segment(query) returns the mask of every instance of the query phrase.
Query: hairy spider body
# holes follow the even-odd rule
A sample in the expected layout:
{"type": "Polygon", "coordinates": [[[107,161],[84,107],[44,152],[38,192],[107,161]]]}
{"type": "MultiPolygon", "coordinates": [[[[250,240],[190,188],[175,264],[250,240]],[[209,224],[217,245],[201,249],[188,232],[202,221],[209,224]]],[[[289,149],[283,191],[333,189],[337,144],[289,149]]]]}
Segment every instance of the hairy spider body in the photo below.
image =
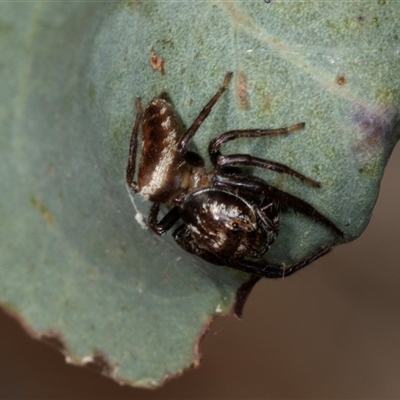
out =
{"type": "Polygon", "coordinates": [[[323,247],[302,261],[285,268],[281,265],[270,264],[262,258],[277,236],[282,207],[289,207],[325,225],[339,235],[344,236],[340,229],[308,203],[276,188],[259,178],[244,173],[239,166],[255,166],[291,175],[314,187],[319,187],[319,183],[282,164],[244,154],[222,155],[219,148],[228,141],[243,137],[255,137],[285,134],[302,129],[305,124],[299,123],[286,128],[237,130],[222,133],[209,143],[209,154],[214,169],[206,172],[202,156],[187,149],[189,142],[229,84],[232,74],[228,72],[222,85],[203,109],[188,130],[184,131],[166,93],[162,93],[151,101],[143,112],[139,98],[136,103],[137,114],[132,132],[126,178],[130,188],[153,203],[149,215],[148,224],[159,235],[166,233],[180,219],[183,223],[172,234],[177,243],[187,251],[217,265],[223,265],[268,278],[276,278],[289,275],[304,267],[330,250],[328,246],[323,247]],[[142,134],[140,157],[136,182],[135,176],[138,135],[141,127],[142,134]],[[159,204],[166,204],[170,211],[158,222],[159,204]]]}
{"type": "Polygon", "coordinates": [[[153,99],[146,108],[143,116],[142,137],[142,148],[140,153],[140,157],[138,173],[137,190],[143,197],[150,201],[155,202],[164,203],[171,205],[176,197],[188,188],[190,173],[190,166],[185,161],[182,155],[178,150],[179,141],[182,131],[176,115],[172,107],[164,93],[157,98],[153,99]]]}

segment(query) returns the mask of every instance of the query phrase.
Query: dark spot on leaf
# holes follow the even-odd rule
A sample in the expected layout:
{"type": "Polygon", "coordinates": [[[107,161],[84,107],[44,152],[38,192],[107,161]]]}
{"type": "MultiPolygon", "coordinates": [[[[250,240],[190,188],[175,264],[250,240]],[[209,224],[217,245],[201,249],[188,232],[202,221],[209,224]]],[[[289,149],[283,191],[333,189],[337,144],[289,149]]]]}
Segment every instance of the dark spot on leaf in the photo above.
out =
{"type": "Polygon", "coordinates": [[[170,39],[162,39],[161,41],[162,45],[166,47],[167,46],[172,47],[174,46],[174,42],[170,39]]]}
{"type": "Polygon", "coordinates": [[[50,226],[54,226],[54,219],[53,215],[46,205],[39,200],[34,196],[32,195],[30,199],[31,204],[41,213],[46,223],[50,226]]]}
{"type": "Polygon", "coordinates": [[[340,76],[338,76],[336,80],[337,84],[341,86],[345,84],[346,82],[346,78],[342,75],[340,76]]]}
{"type": "Polygon", "coordinates": [[[236,80],[237,92],[239,107],[242,109],[248,109],[249,107],[248,95],[247,88],[247,77],[244,72],[239,72],[236,76],[236,80]]]}
{"type": "Polygon", "coordinates": [[[164,59],[156,53],[154,49],[151,49],[150,56],[150,64],[152,68],[158,71],[163,75],[165,74],[164,61],[164,59]]]}
{"type": "Polygon", "coordinates": [[[356,126],[357,132],[357,139],[355,143],[352,147],[353,154],[358,165],[358,172],[366,177],[375,178],[377,171],[378,155],[383,151],[391,151],[396,140],[396,136],[400,134],[399,130],[400,115],[398,111],[389,111],[386,109],[374,109],[358,106],[352,116],[353,122],[356,126]]]}
{"type": "Polygon", "coordinates": [[[380,146],[385,146],[390,138],[394,140],[391,134],[395,126],[399,121],[400,117],[399,111],[391,111],[383,109],[379,110],[380,109],[373,110],[362,106],[358,106],[352,115],[352,121],[358,128],[362,134],[362,138],[357,143],[356,147],[361,149],[367,146],[370,148],[380,146]]]}

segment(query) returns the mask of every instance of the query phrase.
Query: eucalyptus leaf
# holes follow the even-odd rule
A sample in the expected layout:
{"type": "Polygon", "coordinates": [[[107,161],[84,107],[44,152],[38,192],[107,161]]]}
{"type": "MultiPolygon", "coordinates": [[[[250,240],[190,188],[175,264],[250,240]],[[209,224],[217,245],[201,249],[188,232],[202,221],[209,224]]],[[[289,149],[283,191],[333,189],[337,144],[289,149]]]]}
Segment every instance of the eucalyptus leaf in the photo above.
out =
{"type": "MultiPolygon", "coordinates": [[[[237,293],[244,298],[252,282],[249,274],[214,266],[184,252],[169,236],[157,237],[140,220],[150,206],[138,197],[133,198],[124,181],[130,133],[135,116],[134,101],[140,95],[144,104],[166,89],[184,125],[188,127],[222,82],[227,71],[234,71],[234,80],[193,139],[193,147],[207,159],[208,142],[218,134],[231,129],[282,127],[305,121],[305,129],[284,136],[237,140],[223,146],[223,153],[246,153],[283,163],[320,182],[321,188],[310,187],[290,176],[257,169],[248,171],[310,203],[345,232],[345,242],[360,236],[369,221],[387,159],[399,137],[400,69],[400,45],[397,26],[400,15],[400,3],[394,0],[358,1],[207,1],[140,0],[129,2],[12,2],[0,4],[0,149],[1,153],[0,174],[2,193],[0,199],[0,300],[8,311],[19,317],[34,336],[56,338],[71,363],[103,362],[106,373],[118,381],[145,387],[155,386],[199,361],[198,342],[215,315],[234,311],[237,293]]],[[[323,226],[289,210],[283,214],[278,239],[266,256],[268,261],[288,264],[298,261],[321,246],[339,244],[340,238],[323,226]]]]}

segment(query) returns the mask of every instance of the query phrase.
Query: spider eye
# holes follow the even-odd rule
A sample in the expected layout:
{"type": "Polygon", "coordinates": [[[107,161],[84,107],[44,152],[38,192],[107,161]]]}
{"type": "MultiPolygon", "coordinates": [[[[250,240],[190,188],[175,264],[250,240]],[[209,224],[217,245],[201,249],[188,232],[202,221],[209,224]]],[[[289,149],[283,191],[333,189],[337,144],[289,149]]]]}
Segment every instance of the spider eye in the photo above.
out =
{"type": "Polygon", "coordinates": [[[233,233],[238,233],[242,232],[242,229],[237,222],[233,222],[230,226],[230,231],[233,233]]]}

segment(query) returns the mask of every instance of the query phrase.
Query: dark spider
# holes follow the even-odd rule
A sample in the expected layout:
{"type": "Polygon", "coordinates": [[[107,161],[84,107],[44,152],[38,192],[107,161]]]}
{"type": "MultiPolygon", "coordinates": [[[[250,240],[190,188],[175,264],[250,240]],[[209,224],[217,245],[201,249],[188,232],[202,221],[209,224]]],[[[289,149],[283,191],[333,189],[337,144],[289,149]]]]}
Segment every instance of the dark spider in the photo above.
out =
{"type": "Polygon", "coordinates": [[[289,207],[323,224],[342,237],[344,233],[311,205],[296,197],[271,186],[260,178],[245,174],[238,166],[255,166],[291,175],[314,187],[320,187],[319,183],[282,164],[244,154],[222,155],[219,148],[225,143],[238,138],[286,134],[303,128],[305,124],[299,123],[286,128],[234,130],[220,134],[210,142],[208,151],[214,169],[205,171],[203,158],[198,154],[188,150],[188,144],[225,90],[233,74],[228,72],[222,85],[202,110],[188,130],[184,132],[167,94],[163,92],[149,103],[143,113],[139,97],[136,102],[137,114],[132,133],[126,177],[129,187],[153,203],[148,218],[149,227],[159,235],[165,234],[180,218],[183,222],[172,234],[174,239],[187,251],[217,265],[223,265],[245,271],[255,275],[270,278],[278,278],[292,274],[328,252],[332,247],[325,246],[301,261],[287,267],[266,262],[262,257],[274,241],[277,235],[282,206],[289,207]],[[137,181],[133,181],[136,167],[137,137],[142,125],[142,143],[137,181]],[[159,222],[157,218],[161,204],[166,204],[169,210],[159,222]]]}

